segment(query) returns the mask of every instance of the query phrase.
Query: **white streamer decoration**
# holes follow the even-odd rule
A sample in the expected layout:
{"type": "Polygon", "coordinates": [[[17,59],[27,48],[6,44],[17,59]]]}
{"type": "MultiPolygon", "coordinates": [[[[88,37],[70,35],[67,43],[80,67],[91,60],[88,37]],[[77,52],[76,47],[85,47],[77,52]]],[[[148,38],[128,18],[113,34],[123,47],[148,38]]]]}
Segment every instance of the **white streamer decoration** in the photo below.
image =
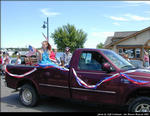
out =
{"type": "Polygon", "coordinates": [[[7,67],[5,71],[11,76],[18,78],[22,78],[36,71],[38,69],[36,68],[35,68],[28,72],[20,75],[10,73],[7,69],[7,67]]]}

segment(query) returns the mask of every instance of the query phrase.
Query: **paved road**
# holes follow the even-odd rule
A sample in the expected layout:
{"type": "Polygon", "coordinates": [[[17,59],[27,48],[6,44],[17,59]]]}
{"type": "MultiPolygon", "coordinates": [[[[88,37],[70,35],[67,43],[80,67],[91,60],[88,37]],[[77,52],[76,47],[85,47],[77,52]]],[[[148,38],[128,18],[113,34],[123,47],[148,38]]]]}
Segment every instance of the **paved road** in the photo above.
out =
{"type": "Polygon", "coordinates": [[[127,111],[123,108],[118,108],[110,106],[98,106],[93,104],[89,104],[81,102],[74,101],[61,99],[57,98],[53,98],[42,96],[40,101],[38,105],[35,107],[29,108],[22,105],[20,103],[18,99],[18,92],[12,93],[10,93],[14,90],[6,87],[5,87],[4,83],[4,79],[1,79],[1,112],[125,112],[127,111]]]}

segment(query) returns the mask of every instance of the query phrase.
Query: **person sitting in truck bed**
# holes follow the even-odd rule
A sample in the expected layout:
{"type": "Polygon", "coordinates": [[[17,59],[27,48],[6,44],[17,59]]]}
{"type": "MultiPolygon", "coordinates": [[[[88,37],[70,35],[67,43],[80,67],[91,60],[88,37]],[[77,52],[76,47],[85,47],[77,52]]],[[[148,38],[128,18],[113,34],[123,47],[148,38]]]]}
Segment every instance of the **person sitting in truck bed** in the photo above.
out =
{"type": "Polygon", "coordinates": [[[69,68],[70,61],[72,57],[72,53],[70,52],[70,48],[68,47],[65,48],[65,53],[62,55],[61,60],[61,66],[68,68],[69,68]]]}
{"type": "Polygon", "coordinates": [[[44,65],[48,64],[51,65],[49,64],[55,65],[57,65],[50,60],[50,55],[52,51],[51,45],[46,41],[43,41],[42,44],[42,48],[39,50],[36,49],[36,51],[39,55],[39,64],[46,64],[44,65]]]}
{"type": "Polygon", "coordinates": [[[16,59],[15,65],[20,64],[21,64],[21,57],[20,53],[15,54],[17,55],[17,61],[16,59]]]}

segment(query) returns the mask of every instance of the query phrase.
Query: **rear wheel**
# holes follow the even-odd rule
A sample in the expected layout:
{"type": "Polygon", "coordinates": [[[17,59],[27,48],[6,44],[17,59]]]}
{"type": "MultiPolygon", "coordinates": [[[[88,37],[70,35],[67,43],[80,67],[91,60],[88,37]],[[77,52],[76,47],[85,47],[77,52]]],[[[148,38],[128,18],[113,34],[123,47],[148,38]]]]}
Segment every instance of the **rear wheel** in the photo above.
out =
{"type": "Polygon", "coordinates": [[[20,91],[19,94],[19,99],[22,104],[29,107],[33,107],[33,106],[37,105],[38,100],[39,98],[37,93],[35,89],[33,88],[35,87],[30,86],[32,85],[26,84],[22,86],[20,91]]]}
{"type": "Polygon", "coordinates": [[[131,112],[150,112],[150,97],[140,97],[136,99],[129,104],[129,106],[128,111],[131,112]]]}

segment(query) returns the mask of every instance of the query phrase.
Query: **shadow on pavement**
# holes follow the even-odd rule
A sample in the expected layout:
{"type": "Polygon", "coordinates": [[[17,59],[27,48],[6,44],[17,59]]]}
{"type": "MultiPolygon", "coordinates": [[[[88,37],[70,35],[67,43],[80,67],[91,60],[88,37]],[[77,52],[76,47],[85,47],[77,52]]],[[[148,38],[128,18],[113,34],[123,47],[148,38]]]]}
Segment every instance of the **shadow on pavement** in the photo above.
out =
{"type": "MultiPolygon", "coordinates": [[[[19,101],[18,97],[18,93],[8,96],[4,97],[1,98],[1,102],[6,104],[6,107],[11,108],[12,106],[14,110],[11,112],[24,112],[22,111],[29,112],[61,112],[127,112],[125,108],[121,107],[111,106],[105,105],[99,106],[101,105],[92,104],[84,102],[79,102],[79,101],[63,99],[50,97],[42,96],[37,106],[31,108],[23,106],[19,101]]],[[[3,111],[3,108],[2,109],[3,111]]]]}

